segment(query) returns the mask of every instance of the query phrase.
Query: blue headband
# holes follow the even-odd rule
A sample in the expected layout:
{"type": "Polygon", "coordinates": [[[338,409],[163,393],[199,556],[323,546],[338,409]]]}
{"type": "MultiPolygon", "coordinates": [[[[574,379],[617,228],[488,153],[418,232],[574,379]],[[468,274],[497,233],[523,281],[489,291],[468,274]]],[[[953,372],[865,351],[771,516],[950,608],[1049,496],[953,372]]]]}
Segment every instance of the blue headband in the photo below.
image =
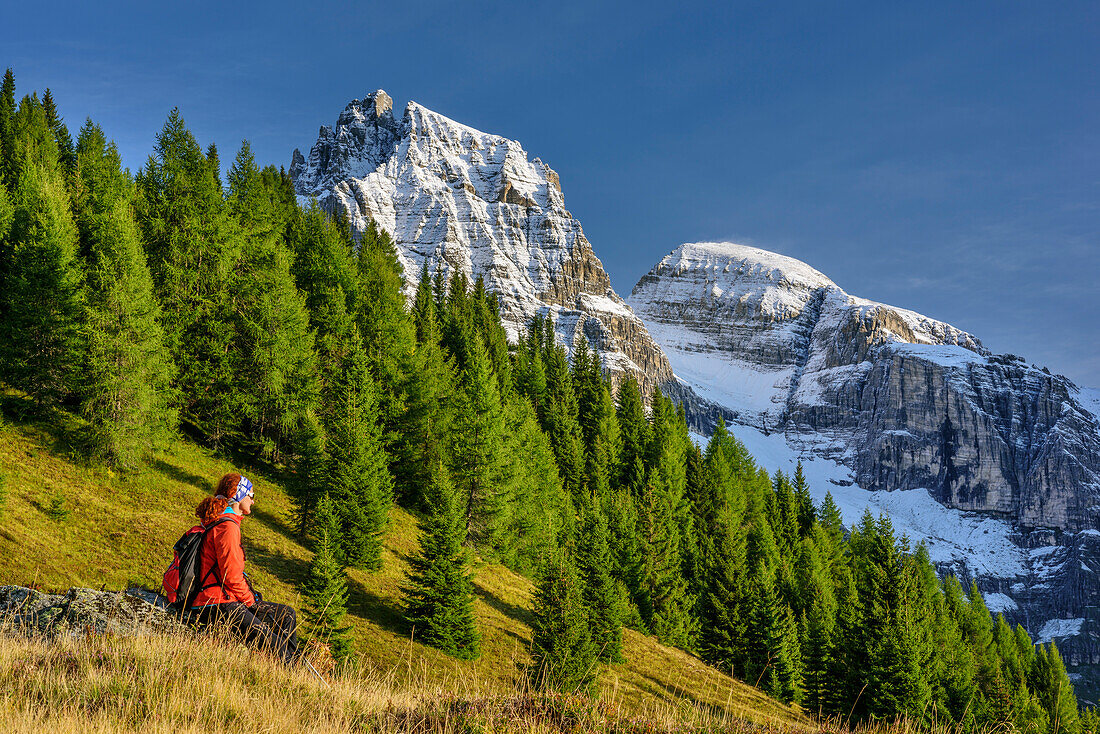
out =
{"type": "Polygon", "coordinates": [[[254,496],[253,486],[250,480],[243,476],[242,475],[237,485],[236,490],[231,499],[232,502],[240,502],[247,496],[254,496]]]}

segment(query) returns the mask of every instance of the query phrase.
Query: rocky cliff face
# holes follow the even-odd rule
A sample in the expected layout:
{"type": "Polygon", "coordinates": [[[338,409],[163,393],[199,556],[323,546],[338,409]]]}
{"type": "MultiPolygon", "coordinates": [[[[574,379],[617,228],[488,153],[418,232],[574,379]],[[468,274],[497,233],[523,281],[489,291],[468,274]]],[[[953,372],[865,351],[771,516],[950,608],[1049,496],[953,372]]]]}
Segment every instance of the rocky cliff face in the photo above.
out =
{"type": "Polygon", "coordinates": [[[822,274],[797,261],[753,248],[712,243],[684,245],[668,256],[637,284],[629,301],[666,350],[677,373],[731,420],[786,434],[793,443],[852,466],[857,484],[868,490],[929,489],[947,507],[998,514],[1027,526],[1079,531],[1100,523],[1100,421],[1077,400],[1078,390],[1068,379],[1026,364],[1018,357],[991,355],[973,335],[919,314],[849,296],[822,274]]]}
{"type": "Polygon", "coordinates": [[[614,374],[633,373],[648,389],[672,379],[671,368],[645,328],[614,290],[580,225],[566,209],[558,175],[538,158],[531,161],[519,142],[473,130],[410,101],[399,120],[393,116],[391,98],[380,90],[349,103],[332,127],[323,126],[307,160],[295,150],[290,171],[297,193],[303,202],[314,196],[326,210],[347,216],[355,232],[362,232],[371,219],[391,235],[398,249],[411,297],[423,265],[485,278],[487,288],[500,296],[506,327],[513,339],[536,313],[552,317],[560,340],[570,349],[581,335],[600,353],[605,366],[614,374]]]}
{"type": "MultiPolygon", "coordinates": [[[[1100,424],[1091,395],[1065,379],[1010,355],[991,355],[973,335],[920,314],[851,296],[805,263],[760,250],[723,242],[681,245],[639,281],[628,300],[668,356],[675,372],[699,395],[687,403],[696,428],[705,432],[720,417],[765,435],[780,435],[790,455],[834,461],[842,470],[826,489],[849,493],[852,506],[891,491],[925,491],[942,506],[1002,521],[1009,542],[1000,547],[1005,562],[989,563],[980,537],[938,559],[943,567],[977,579],[995,601],[991,606],[1027,624],[1033,635],[1061,641],[1071,663],[1093,676],[1100,661],[1100,619],[1095,608],[1100,592],[1100,424]]],[[[911,539],[935,544],[937,530],[931,526],[911,539]]]]}

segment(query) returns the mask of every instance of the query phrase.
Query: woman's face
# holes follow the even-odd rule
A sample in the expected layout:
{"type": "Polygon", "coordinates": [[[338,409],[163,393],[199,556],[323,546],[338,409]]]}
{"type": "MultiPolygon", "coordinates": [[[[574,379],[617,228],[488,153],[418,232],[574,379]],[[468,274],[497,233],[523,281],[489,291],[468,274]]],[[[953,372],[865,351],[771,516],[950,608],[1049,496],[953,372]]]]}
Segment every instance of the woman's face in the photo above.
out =
{"type": "Polygon", "coordinates": [[[249,515],[254,502],[254,497],[250,496],[245,496],[238,504],[240,515],[249,515]]]}

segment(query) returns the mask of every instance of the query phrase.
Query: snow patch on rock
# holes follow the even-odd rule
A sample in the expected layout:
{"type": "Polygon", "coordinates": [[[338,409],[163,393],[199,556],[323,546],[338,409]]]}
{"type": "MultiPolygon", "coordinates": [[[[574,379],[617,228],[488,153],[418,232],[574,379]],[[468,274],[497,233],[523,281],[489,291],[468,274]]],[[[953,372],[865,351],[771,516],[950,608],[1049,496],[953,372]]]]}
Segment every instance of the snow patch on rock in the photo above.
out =
{"type": "Polygon", "coordinates": [[[1063,638],[1075,636],[1079,634],[1085,621],[1084,618],[1071,618],[1069,619],[1052,619],[1047,621],[1040,630],[1037,637],[1034,641],[1037,644],[1043,644],[1063,638]]]}
{"type": "MultiPolygon", "coordinates": [[[[809,452],[801,453],[790,445],[782,433],[765,434],[751,427],[731,424],[726,429],[741,442],[761,467],[772,473],[778,469],[791,476],[800,460],[815,503],[820,505],[827,493],[831,494],[848,529],[855,526],[868,509],[876,519],[881,513],[889,517],[897,536],[906,535],[913,546],[923,542],[933,563],[942,568],[965,570],[966,575],[1013,580],[1027,575],[1029,558],[1026,552],[1012,541],[1013,530],[1009,523],[983,515],[946,508],[923,489],[890,492],[865,490],[854,483],[852,471],[838,462],[818,457],[809,452]]],[[[709,439],[697,433],[692,436],[703,447],[709,439]]]]}

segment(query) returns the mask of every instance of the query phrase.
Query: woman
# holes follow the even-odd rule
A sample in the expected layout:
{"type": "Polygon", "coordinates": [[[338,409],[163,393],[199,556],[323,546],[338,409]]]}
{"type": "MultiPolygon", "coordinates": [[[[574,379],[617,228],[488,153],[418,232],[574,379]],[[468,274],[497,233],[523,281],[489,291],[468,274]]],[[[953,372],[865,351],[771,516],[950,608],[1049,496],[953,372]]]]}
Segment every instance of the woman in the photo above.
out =
{"type": "Polygon", "coordinates": [[[191,607],[200,622],[210,625],[228,625],[250,644],[276,653],[290,664],[298,658],[295,612],[291,607],[262,600],[252,588],[244,572],[245,557],[241,543],[241,520],[251,513],[255,498],[252,482],[239,474],[232,473],[222,476],[214,496],[204,499],[194,511],[202,524],[201,530],[211,527],[202,548],[200,582],[201,588],[191,607]]]}

